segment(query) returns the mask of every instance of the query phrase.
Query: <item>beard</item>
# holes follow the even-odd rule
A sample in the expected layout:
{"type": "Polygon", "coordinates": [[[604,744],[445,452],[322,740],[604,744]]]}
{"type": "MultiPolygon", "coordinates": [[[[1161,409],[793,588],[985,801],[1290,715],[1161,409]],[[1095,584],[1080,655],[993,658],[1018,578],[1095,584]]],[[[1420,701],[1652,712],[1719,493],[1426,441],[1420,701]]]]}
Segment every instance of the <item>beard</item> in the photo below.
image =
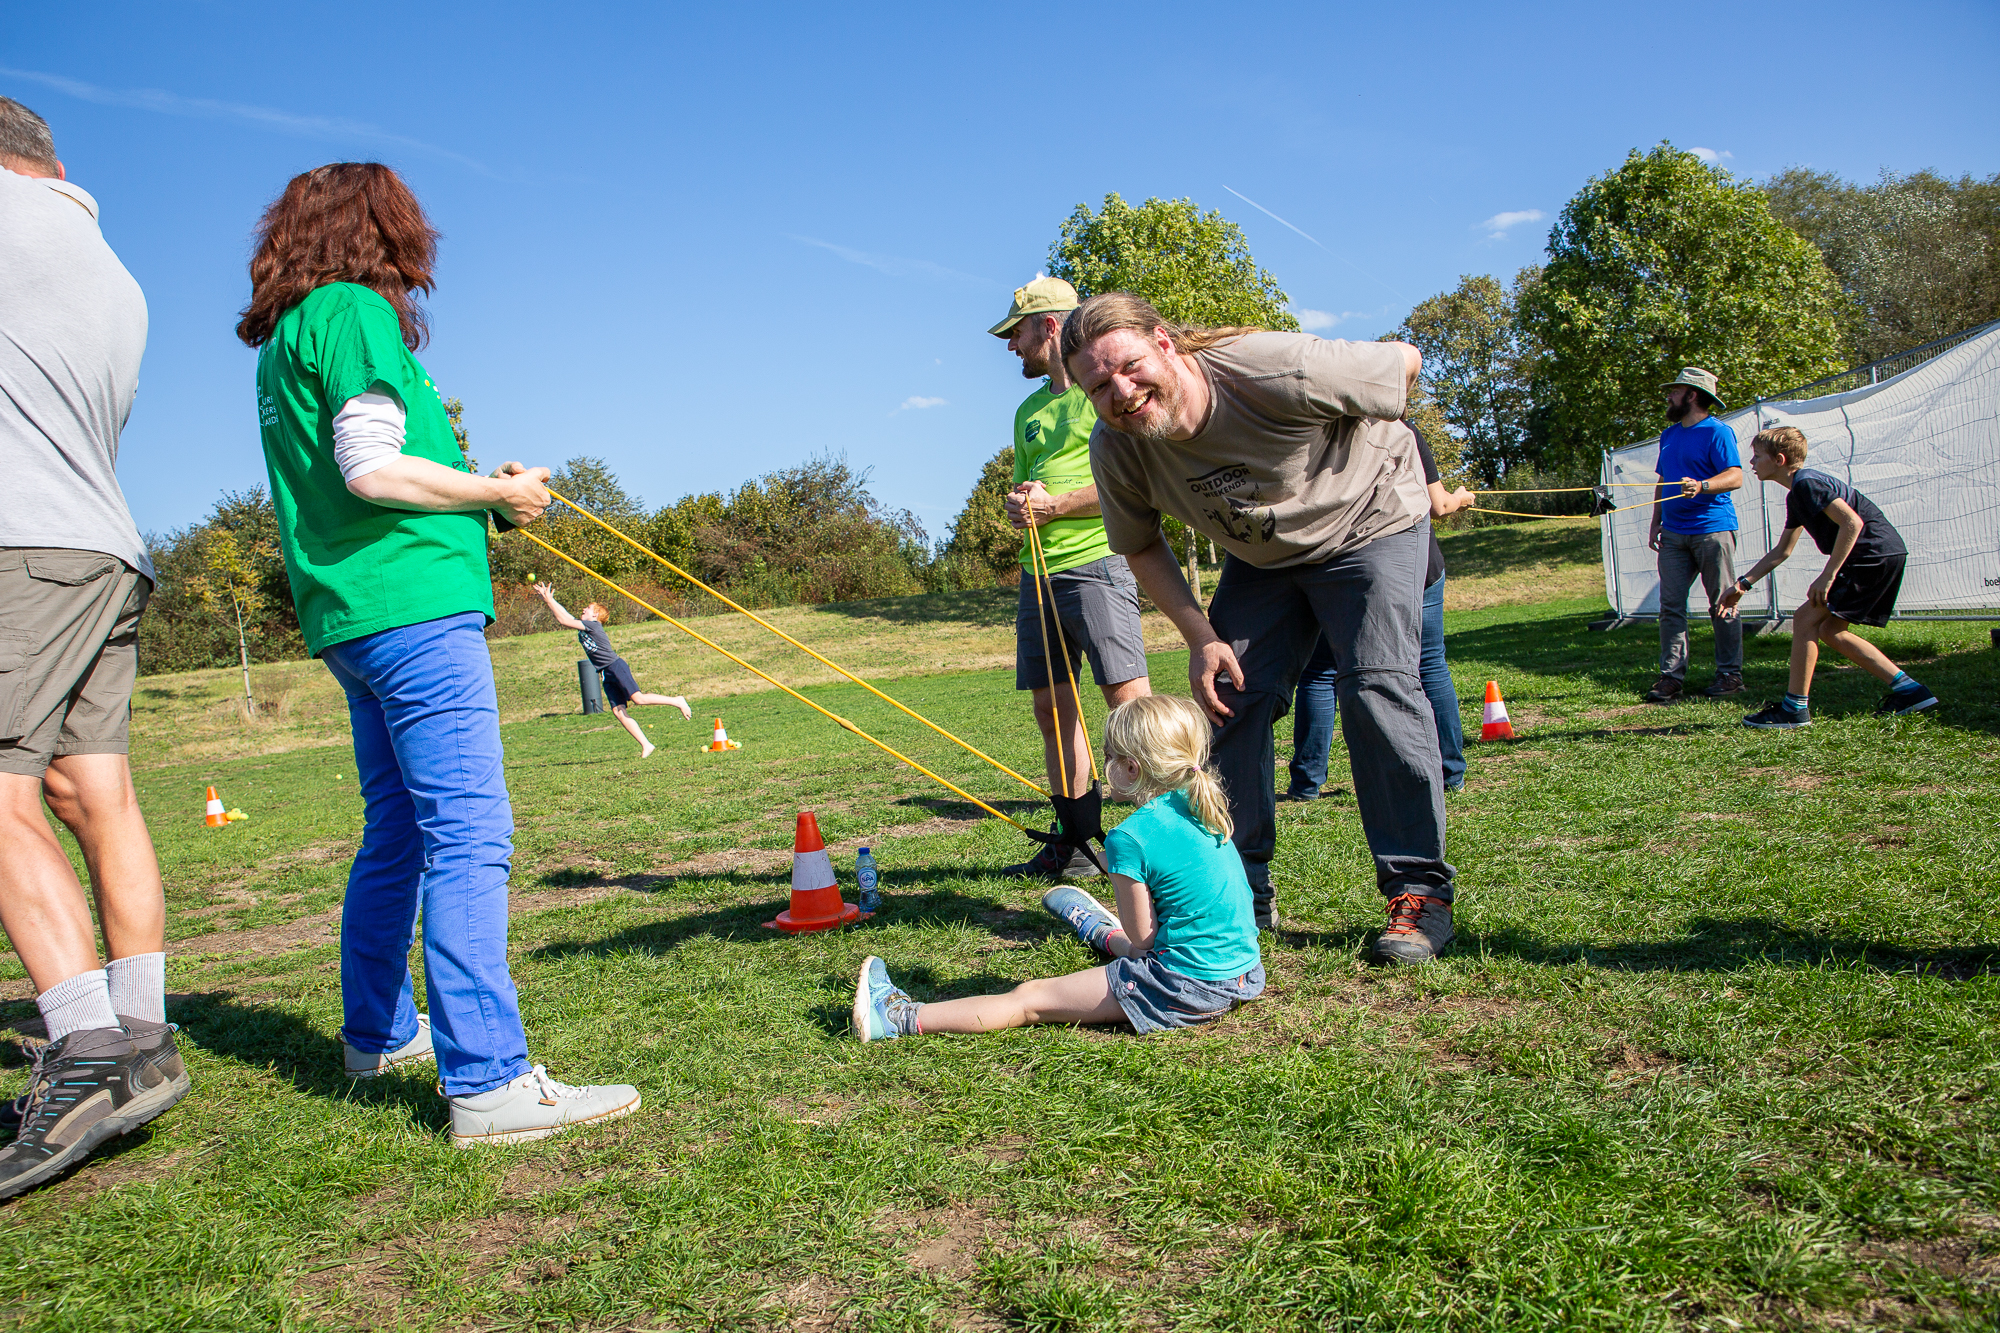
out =
{"type": "Polygon", "coordinates": [[[1050,373],[1050,358],[1046,349],[1023,349],[1020,355],[1021,363],[1021,372],[1024,378],[1033,379],[1047,377],[1050,373]]]}
{"type": "Polygon", "coordinates": [[[1160,382],[1151,387],[1154,404],[1160,409],[1144,426],[1132,425],[1117,427],[1121,431],[1143,440],[1156,441],[1170,438],[1179,424],[1185,400],[1178,377],[1170,365],[1160,382]]]}
{"type": "Polygon", "coordinates": [[[1690,409],[1690,404],[1684,400],[1670,403],[1666,410],[1666,417],[1670,422],[1677,423],[1684,419],[1690,409]]]}

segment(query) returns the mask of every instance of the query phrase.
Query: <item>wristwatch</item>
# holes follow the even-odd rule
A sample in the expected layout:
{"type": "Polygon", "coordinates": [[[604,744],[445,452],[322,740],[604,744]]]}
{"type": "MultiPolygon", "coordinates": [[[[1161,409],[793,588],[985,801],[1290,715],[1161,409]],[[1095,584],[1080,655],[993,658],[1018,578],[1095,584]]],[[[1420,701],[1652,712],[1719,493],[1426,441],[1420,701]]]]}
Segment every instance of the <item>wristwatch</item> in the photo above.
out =
{"type": "Polygon", "coordinates": [[[1736,586],[1739,592],[1746,593],[1750,591],[1754,588],[1754,581],[1745,576],[1737,578],[1736,586]]]}

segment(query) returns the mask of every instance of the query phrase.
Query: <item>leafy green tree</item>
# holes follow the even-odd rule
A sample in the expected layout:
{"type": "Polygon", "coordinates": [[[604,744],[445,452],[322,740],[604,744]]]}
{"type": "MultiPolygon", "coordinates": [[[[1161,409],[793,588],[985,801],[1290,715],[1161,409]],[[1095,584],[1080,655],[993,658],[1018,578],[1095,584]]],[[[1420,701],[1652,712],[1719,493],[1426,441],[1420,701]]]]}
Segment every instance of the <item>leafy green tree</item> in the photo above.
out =
{"type": "Polygon", "coordinates": [[[1620,168],[1592,180],[1569,202],[1550,236],[1547,265],[1520,300],[1520,329],[1538,347],[1532,390],[1548,414],[1544,466],[1575,466],[1657,430],[1663,421],[1661,386],[1688,364],[1717,372],[1726,400],[1737,404],[1818,378],[1843,368],[1839,294],[1816,248],[1773,216],[1764,193],[1664,142],[1646,154],[1634,150],[1620,168]]]}
{"type": "Polygon", "coordinates": [[[964,588],[1016,581],[1024,536],[1006,519],[1004,497],[1013,487],[1014,449],[1009,444],[986,463],[952,529],[941,556],[954,571],[954,581],[964,588]]]}
{"type": "Polygon", "coordinates": [[[549,477],[548,486],[591,513],[606,520],[635,517],[645,512],[639,501],[627,493],[604,459],[592,456],[579,456],[569,460],[549,477]]]}
{"type": "MultiPolygon", "coordinates": [[[[1391,336],[1415,345],[1423,355],[1421,386],[1463,454],[1463,465],[1481,484],[1496,484],[1510,468],[1528,460],[1529,378],[1532,356],[1516,320],[1518,294],[1533,282],[1540,270],[1524,268],[1511,291],[1490,275],[1464,275],[1455,289],[1419,303],[1391,336]]],[[[1446,444],[1425,431],[1435,453],[1446,444]]]]}
{"type": "Polygon", "coordinates": [[[223,495],[206,519],[163,536],[149,535],[146,542],[156,570],[155,588],[139,628],[138,656],[143,674],[304,657],[305,649],[280,548],[277,517],[268,493],[262,486],[223,495]],[[244,614],[240,634],[234,622],[238,606],[244,614]]]}
{"type": "Polygon", "coordinates": [[[1966,177],[1956,183],[1923,171],[1900,177],[1885,171],[1873,185],[1856,185],[1829,173],[1794,167],[1763,184],[1774,214],[1816,246],[1850,302],[1846,327],[1850,360],[1858,365],[1939,338],[2000,315],[2000,227],[1995,226],[2000,198],[2000,175],[1985,183],[1966,177]]]}
{"type": "Polygon", "coordinates": [[[205,577],[196,591],[201,601],[213,613],[220,614],[225,605],[233,615],[248,716],[256,717],[249,670],[248,625],[258,623],[264,611],[263,598],[258,588],[258,556],[268,557],[270,553],[254,548],[247,553],[234,532],[218,525],[209,525],[198,538],[198,556],[205,577]]]}
{"type": "Polygon", "coordinates": [[[1081,203],[1063,225],[1048,254],[1048,273],[1071,283],[1083,297],[1121,289],[1145,297],[1171,322],[1203,326],[1243,325],[1294,332],[1300,327],[1287,308],[1289,300],[1270,273],[1256,267],[1241,229],[1217,211],[1202,212],[1191,199],[1150,199],[1135,209],[1114,192],[1107,195],[1098,213],[1081,203]]]}

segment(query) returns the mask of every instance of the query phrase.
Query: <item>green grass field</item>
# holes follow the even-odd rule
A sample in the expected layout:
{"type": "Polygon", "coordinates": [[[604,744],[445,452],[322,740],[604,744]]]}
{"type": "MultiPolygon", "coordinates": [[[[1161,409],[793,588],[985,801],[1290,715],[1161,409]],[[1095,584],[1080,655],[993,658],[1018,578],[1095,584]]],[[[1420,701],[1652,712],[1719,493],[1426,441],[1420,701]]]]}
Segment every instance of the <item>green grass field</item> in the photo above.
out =
{"type": "MultiPolygon", "coordinates": [[[[1783,688],[1786,638],[1750,641],[1748,704],[1641,707],[1657,650],[1649,629],[1589,633],[1591,527],[1561,537],[1487,528],[1451,538],[1448,558],[1494,597],[1448,615],[1449,651],[1474,735],[1484,681],[1502,681],[1520,738],[1473,749],[1468,787],[1449,804],[1459,941],[1436,965],[1372,972],[1358,960],[1382,914],[1340,754],[1330,800],[1284,808],[1275,876],[1286,932],[1266,937],[1267,997],[1207,1031],[1141,1040],[1112,1029],[1042,1029],[859,1046],[847,1031],[853,971],[872,951],[922,999],[968,994],[1091,963],[1024,889],[987,872],[1032,850],[1026,840],[775,692],[695,697],[695,723],[641,711],[661,751],[645,764],[608,716],[577,716],[569,635],[496,643],[517,832],[512,958],[534,1055],[565,1081],[634,1081],[646,1106],[615,1124],[511,1150],[454,1152],[428,1070],[352,1085],[339,1072],[338,904],[362,814],[339,716],[315,704],[249,721],[228,703],[231,672],[142,679],[134,759],[168,880],[170,989],[196,1091],[169,1116],[3,1211],[0,1309],[16,1326],[53,1329],[421,1328],[426,1329],[1990,1329],[2000,1317],[2000,800],[2000,660],[1981,625],[1899,625],[1878,639],[1946,700],[1930,716],[1873,720],[1874,681],[1828,663],[1814,690],[1816,726],[1792,735],[1746,732],[1737,717],[1783,688]],[[761,927],[785,901],[793,816],[815,809],[851,892],[852,846],[871,840],[884,870],[885,912],[855,929],[792,939],[761,927]],[[253,816],[221,832],[201,824],[202,786],[253,816]],[[743,750],[697,754],[715,710],[743,750]]],[[[991,598],[798,612],[793,631],[845,617],[897,696],[1030,774],[1040,752],[1008,671],[980,658],[998,615],[991,598]]],[[[1041,814],[1024,791],[847,684],[807,692],[1024,821],[1041,814]]],[[[260,694],[320,699],[316,663],[258,668],[260,694]]],[[[665,627],[626,627],[643,683],[666,669],[665,627]]],[[[8,954],[2,1019],[32,1016],[31,987],[8,954]]],[[[1155,686],[1185,693],[1185,653],[1153,654],[1155,686]]]]}

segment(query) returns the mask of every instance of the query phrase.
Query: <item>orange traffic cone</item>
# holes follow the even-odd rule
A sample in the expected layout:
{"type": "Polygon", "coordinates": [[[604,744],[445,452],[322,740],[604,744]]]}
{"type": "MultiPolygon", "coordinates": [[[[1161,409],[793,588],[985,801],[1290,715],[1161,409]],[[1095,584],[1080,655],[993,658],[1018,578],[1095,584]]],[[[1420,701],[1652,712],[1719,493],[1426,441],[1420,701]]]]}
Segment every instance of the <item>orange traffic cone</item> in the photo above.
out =
{"type": "Polygon", "coordinates": [[[798,933],[832,929],[854,921],[860,916],[858,906],[844,902],[813,813],[809,811],[798,814],[797,822],[790,908],[765,925],[790,933],[798,933]]]}
{"type": "Polygon", "coordinates": [[[215,787],[211,785],[206,788],[206,801],[205,822],[208,827],[224,827],[228,822],[223,804],[218,795],[215,787]]]}
{"type": "Polygon", "coordinates": [[[739,743],[729,740],[721,719],[718,717],[713,720],[712,742],[703,748],[703,752],[716,753],[742,748],[739,743]]]}
{"type": "Polygon", "coordinates": [[[1497,681],[1488,681],[1486,688],[1482,729],[1480,740],[1485,741],[1514,738],[1514,732],[1497,681]]]}

